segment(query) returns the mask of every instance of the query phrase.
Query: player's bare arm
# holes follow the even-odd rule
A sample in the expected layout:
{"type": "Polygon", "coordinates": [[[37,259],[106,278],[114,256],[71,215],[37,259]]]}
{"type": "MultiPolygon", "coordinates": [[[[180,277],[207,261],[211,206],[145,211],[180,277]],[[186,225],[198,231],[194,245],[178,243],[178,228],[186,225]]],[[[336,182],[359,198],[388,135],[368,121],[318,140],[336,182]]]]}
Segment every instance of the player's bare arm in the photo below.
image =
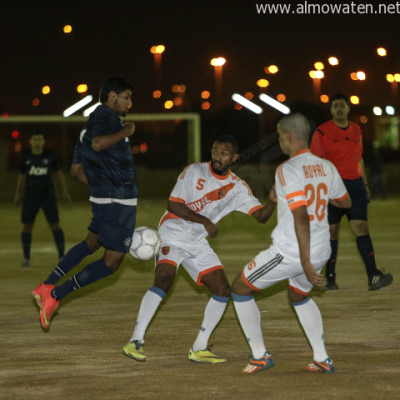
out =
{"type": "Polygon", "coordinates": [[[113,146],[119,142],[127,137],[132,136],[135,131],[135,126],[133,122],[125,122],[123,129],[113,134],[99,136],[94,138],[92,142],[92,147],[94,151],[98,152],[109,148],[113,146]]]}
{"type": "Polygon", "coordinates": [[[352,203],[349,195],[346,195],[348,196],[344,199],[339,201],[339,200],[330,199],[329,202],[334,206],[340,208],[351,208],[352,203]]]}
{"type": "Polygon", "coordinates": [[[258,222],[264,224],[269,220],[273,213],[275,209],[277,202],[277,197],[275,189],[275,184],[270,191],[269,194],[269,199],[266,205],[261,209],[255,211],[252,215],[257,221],[258,222]]]}
{"type": "Polygon", "coordinates": [[[17,186],[14,201],[15,205],[20,206],[21,204],[22,192],[25,185],[26,178],[26,174],[19,174],[17,182],[17,186]]]}
{"type": "Polygon", "coordinates": [[[362,167],[362,171],[363,175],[362,176],[364,184],[365,184],[368,198],[370,198],[370,192],[366,175],[365,170],[363,158],[361,158],[360,161],[362,167]]]}
{"type": "Polygon", "coordinates": [[[212,238],[216,237],[218,233],[218,229],[216,225],[210,220],[208,218],[196,213],[189,208],[185,204],[172,201],[169,201],[167,209],[168,211],[182,219],[204,225],[205,228],[208,233],[208,237],[212,238]]]}
{"type": "Polygon", "coordinates": [[[71,201],[71,198],[67,189],[65,179],[61,170],[60,169],[55,173],[57,178],[60,182],[62,189],[62,196],[64,200],[71,201]]]}
{"type": "Polygon", "coordinates": [[[300,258],[302,266],[309,282],[317,286],[322,286],[326,281],[325,277],[317,272],[314,267],[310,260],[310,221],[306,206],[301,206],[292,211],[294,219],[295,229],[296,234],[299,246],[300,254],[300,258]]]}
{"type": "Polygon", "coordinates": [[[82,183],[86,185],[89,185],[89,183],[84,171],[83,164],[72,164],[71,166],[71,170],[70,172],[73,177],[82,183]]]}

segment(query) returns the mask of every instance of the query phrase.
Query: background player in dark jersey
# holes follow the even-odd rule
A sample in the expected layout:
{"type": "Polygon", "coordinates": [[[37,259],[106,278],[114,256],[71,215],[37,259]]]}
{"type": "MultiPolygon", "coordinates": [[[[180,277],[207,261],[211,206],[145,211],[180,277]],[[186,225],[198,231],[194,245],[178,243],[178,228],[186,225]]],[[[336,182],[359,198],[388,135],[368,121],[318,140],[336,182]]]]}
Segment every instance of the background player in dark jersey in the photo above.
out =
{"type": "Polygon", "coordinates": [[[361,130],[358,124],[348,120],[348,115],[350,110],[348,98],[340,93],[331,98],[331,112],[333,119],[319,126],[313,136],[310,147],[312,153],[330,161],[335,165],[346,187],[352,202],[352,207],[348,209],[341,209],[329,204],[329,218],[332,252],[326,267],[326,274],[327,280],[326,289],[337,290],[338,286],[335,281],[335,267],[338,248],[338,237],[341,218],[346,214],[352,231],[355,235],[359,252],[364,262],[368,276],[368,282],[369,290],[377,290],[392,283],[393,279],[392,274],[385,274],[376,267],[373,245],[369,233],[367,209],[370,195],[362,157],[363,149],[361,130]]]}
{"type": "Polygon", "coordinates": [[[61,184],[62,190],[62,195],[65,200],[71,200],[66,185],[64,177],[53,152],[44,148],[45,141],[43,132],[40,130],[35,130],[30,137],[31,150],[27,151],[22,154],[19,174],[14,202],[17,206],[21,205],[21,199],[23,199],[21,221],[23,223],[22,242],[24,255],[24,259],[21,265],[23,267],[30,267],[30,255],[32,232],[35,220],[40,208],[44,211],[48,223],[53,233],[60,260],[64,255],[64,251],[65,243],[63,231],[60,227],[59,222],[59,215],[52,178],[52,173],[54,173],[61,184]]]}
{"type": "Polygon", "coordinates": [[[89,234],[85,240],[71,249],[45,281],[34,289],[32,293],[41,308],[40,315],[42,326],[48,329],[53,312],[58,308],[61,299],[73,291],[93,283],[110,275],[118,269],[125,255],[129,250],[136,220],[137,189],[135,168],[129,138],[136,131],[133,122],[122,123],[120,117],[127,114],[132,104],[131,99],[133,87],[131,83],[120,77],[111,77],[105,81],[100,91],[100,105],[91,113],[76,145],[73,163],[71,170],[72,175],[83,183],[88,184],[93,217],[89,227],[89,234]],[[89,264],[69,280],[58,286],[54,286],[62,277],[89,255],[98,250],[102,246],[106,249],[101,259],[89,264]]]}

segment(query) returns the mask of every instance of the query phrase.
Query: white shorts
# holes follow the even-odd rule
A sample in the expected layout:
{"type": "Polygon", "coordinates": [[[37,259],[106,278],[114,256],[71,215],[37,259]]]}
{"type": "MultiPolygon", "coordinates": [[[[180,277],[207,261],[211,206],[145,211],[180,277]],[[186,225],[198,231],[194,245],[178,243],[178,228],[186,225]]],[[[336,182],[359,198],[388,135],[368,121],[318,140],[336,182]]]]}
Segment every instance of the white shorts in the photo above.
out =
{"type": "Polygon", "coordinates": [[[160,248],[158,255],[156,258],[156,267],[160,264],[164,263],[174,265],[178,270],[180,263],[184,267],[191,277],[200,287],[204,284],[200,281],[204,275],[219,269],[223,269],[221,261],[205,239],[201,244],[180,243],[179,245],[162,242],[160,248]]]}
{"type": "MultiPolygon", "coordinates": [[[[245,266],[242,272],[242,278],[245,283],[254,290],[258,291],[269,287],[285,279],[289,279],[289,286],[302,295],[307,295],[313,287],[313,284],[308,281],[301,264],[300,260],[294,260],[293,258],[285,257],[284,253],[273,245],[268,249],[261,252],[251,261],[245,266]]],[[[328,260],[318,261],[311,260],[317,272],[320,272],[328,260]]]]}

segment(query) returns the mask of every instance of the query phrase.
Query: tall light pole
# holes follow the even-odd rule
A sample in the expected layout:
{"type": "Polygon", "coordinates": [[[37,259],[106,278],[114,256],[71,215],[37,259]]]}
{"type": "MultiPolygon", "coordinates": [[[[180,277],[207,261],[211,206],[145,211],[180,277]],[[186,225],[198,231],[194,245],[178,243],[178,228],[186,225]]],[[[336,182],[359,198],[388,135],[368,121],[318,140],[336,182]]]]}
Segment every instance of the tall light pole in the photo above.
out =
{"type": "Polygon", "coordinates": [[[159,45],[155,46],[152,46],[150,50],[152,54],[154,54],[155,75],[155,81],[156,89],[161,89],[162,79],[162,54],[165,50],[165,46],[163,45],[159,45]]]}
{"type": "Polygon", "coordinates": [[[213,58],[210,63],[214,68],[215,69],[215,73],[216,95],[216,107],[218,108],[222,103],[223,93],[222,72],[223,65],[226,63],[226,59],[222,57],[217,57],[219,58],[213,58]]]}

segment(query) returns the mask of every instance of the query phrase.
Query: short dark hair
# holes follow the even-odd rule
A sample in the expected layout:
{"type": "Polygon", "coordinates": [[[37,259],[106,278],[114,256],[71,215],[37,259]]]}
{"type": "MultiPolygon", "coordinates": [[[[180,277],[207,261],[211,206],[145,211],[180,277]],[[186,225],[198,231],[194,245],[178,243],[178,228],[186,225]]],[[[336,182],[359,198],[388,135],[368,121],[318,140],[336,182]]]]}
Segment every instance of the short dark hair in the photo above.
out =
{"type": "Polygon", "coordinates": [[[37,135],[40,135],[44,137],[45,137],[45,136],[44,132],[40,129],[36,129],[30,133],[30,136],[29,134],[30,140],[33,136],[37,135]]]}
{"type": "Polygon", "coordinates": [[[339,93],[340,94],[336,94],[331,98],[330,103],[331,107],[333,103],[333,102],[337,100],[341,100],[341,99],[345,100],[346,104],[349,105],[349,101],[348,97],[344,95],[339,93]]]}
{"type": "Polygon", "coordinates": [[[127,80],[121,77],[115,76],[109,78],[105,81],[101,87],[100,92],[100,103],[104,103],[107,102],[108,98],[110,92],[113,91],[117,94],[119,94],[127,90],[129,90],[133,91],[133,85],[127,80]]]}
{"type": "Polygon", "coordinates": [[[236,152],[237,154],[238,147],[238,143],[236,139],[230,135],[226,134],[224,134],[219,136],[218,136],[215,141],[219,143],[231,143],[234,155],[236,152]]]}

